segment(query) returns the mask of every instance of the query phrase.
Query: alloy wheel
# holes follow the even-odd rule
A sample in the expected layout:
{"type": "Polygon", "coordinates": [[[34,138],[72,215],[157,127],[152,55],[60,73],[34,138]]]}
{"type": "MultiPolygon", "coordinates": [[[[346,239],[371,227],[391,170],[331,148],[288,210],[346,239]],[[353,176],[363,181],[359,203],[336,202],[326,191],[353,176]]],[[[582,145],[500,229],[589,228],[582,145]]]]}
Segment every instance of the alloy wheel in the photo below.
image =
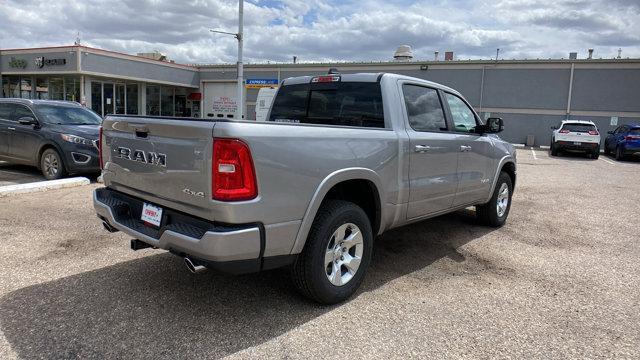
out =
{"type": "Polygon", "coordinates": [[[334,286],[342,286],[352,280],[358,270],[362,259],[363,251],[363,236],[359,228],[354,224],[350,223],[346,223],[337,228],[332,235],[326,248],[324,265],[327,278],[334,286]]]}

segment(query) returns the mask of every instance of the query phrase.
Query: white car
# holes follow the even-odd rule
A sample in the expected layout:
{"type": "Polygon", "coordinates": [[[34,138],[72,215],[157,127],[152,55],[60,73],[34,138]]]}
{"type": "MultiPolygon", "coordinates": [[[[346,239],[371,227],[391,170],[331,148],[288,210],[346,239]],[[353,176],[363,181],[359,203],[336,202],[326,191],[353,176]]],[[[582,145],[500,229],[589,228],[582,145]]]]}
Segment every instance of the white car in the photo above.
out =
{"type": "Polygon", "coordinates": [[[553,127],[554,130],[552,136],[550,150],[552,156],[557,156],[559,152],[566,151],[585,152],[595,159],[599,158],[601,136],[596,126],[592,121],[574,120],[563,120],[559,127],[553,127]]]}

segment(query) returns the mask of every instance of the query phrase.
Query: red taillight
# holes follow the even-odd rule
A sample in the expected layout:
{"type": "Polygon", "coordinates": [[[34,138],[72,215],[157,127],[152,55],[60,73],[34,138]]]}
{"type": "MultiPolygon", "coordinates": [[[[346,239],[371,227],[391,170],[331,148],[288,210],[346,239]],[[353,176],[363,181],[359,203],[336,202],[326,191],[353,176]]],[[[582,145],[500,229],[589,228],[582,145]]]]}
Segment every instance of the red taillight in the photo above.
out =
{"type": "Polygon", "coordinates": [[[640,140],[640,136],[632,135],[628,135],[623,138],[627,141],[629,141],[640,140]]]}
{"type": "Polygon", "coordinates": [[[564,129],[562,130],[560,130],[559,133],[568,133],[571,131],[564,129]]]}
{"type": "Polygon", "coordinates": [[[100,126],[99,131],[98,148],[100,169],[102,169],[104,168],[103,163],[102,148],[103,148],[102,144],[103,140],[102,141],[103,135],[103,128],[104,127],[100,126]]]}
{"type": "Polygon", "coordinates": [[[216,200],[227,201],[238,201],[254,199],[257,195],[257,186],[254,167],[249,147],[242,141],[235,139],[214,138],[212,168],[212,198],[216,200]]]}
{"type": "Polygon", "coordinates": [[[590,135],[599,135],[598,131],[594,130],[591,130],[587,133],[590,135]]]}
{"type": "Polygon", "coordinates": [[[312,78],[311,82],[314,83],[334,82],[340,81],[340,76],[332,75],[328,76],[320,76],[312,78]]]}

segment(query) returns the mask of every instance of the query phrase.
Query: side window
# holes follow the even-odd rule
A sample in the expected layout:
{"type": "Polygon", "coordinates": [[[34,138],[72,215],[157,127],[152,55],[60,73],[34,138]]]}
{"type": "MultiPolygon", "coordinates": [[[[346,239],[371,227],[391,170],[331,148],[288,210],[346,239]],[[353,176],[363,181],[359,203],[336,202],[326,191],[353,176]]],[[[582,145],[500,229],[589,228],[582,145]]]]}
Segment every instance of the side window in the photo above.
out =
{"type": "Polygon", "coordinates": [[[14,121],[19,121],[17,120],[23,117],[34,117],[35,119],[33,112],[27,107],[23,105],[15,105],[16,107],[15,112],[13,118],[14,121]]]}
{"type": "Polygon", "coordinates": [[[13,114],[15,107],[15,105],[10,103],[0,103],[0,119],[7,120],[13,120],[13,114]]]}
{"type": "Polygon", "coordinates": [[[404,100],[407,112],[409,123],[412,128],[417,131],[446,131],[447,127],[441,103],[437,90],[421,86],[405,84],[403,87],[404,100]]]}
{"type": "Polygon", "coordinates": [[[456,96],[445,92],[445,96],[451,112],[452,118],[454,125],[454,130],[460,132],[474,132],[477,125],[475,116],[473,112],[466,104],[463,100],[456,96]]]}

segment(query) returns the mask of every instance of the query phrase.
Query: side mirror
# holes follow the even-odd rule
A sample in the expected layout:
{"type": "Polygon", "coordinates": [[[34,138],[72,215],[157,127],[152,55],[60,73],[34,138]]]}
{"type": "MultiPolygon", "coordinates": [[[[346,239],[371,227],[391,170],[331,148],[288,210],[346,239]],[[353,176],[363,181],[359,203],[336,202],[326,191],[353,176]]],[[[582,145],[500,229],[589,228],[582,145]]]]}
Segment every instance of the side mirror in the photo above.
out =
{"type": "Polygon", "coordinates": [[[35,126],[39,124],[38,123],[33,117],[29,116],[25,116],[18,119],[18,123],[22,125],[31,125],[35,126]]]}
{"type": "Polygon", "coordinates": [[[488,133],[498,133],[503,131],[504,130],[504,126],[502,118],[493,117],[489,117],[491,118],[488,118],[485,127],[485,132],[488,133]]]}

